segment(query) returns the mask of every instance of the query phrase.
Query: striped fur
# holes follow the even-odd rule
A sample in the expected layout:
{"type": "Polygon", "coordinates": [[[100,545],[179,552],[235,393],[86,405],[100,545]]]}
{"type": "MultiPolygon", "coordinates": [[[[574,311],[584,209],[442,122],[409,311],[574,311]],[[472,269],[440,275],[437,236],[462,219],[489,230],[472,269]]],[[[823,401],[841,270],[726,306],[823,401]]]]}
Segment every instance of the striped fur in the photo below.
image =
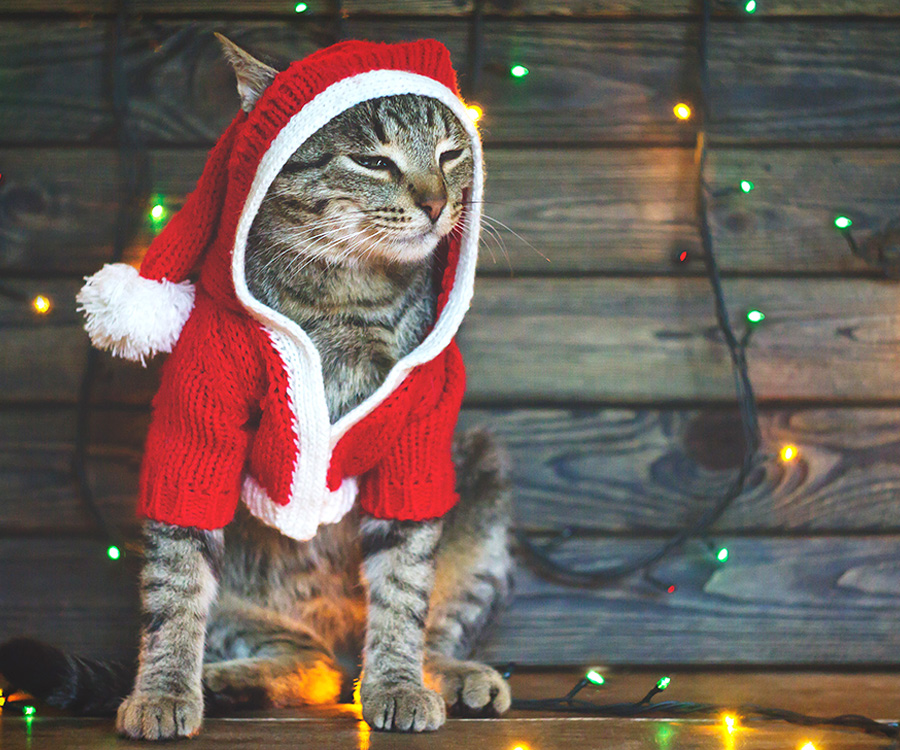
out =
{"type": "Polygon", "coordinates": [[[222,533],[173,526],[148,520],[145,524],[145,561],[141,575],[141,592],[143,621],[139,665],[134,690],[118,709],[117,730],[133,738],[164,739],[176,736],[191,736],[199,732],[203,710],[201,679],[204,637],[209,609],[215,597],[217,585],[215,572],[221,559],[222,533]]]}
{"type": "MultiPolygon", "coordinates": [[[[209,708],[300,705],[346,698],[363,662],[360,690],[363,716],[374,728],[419,731],[435,729],[443,723],[447,705],[460,712],[503,712],[509,705],[509,688],[494,669],[466,660],[485,627],[509,593],[508,505],[505,462],[492,440],[482,432],[459,435],[455,447],[461,504],[443,520],[420,523],[375,520],[353,512],[306,543],[288,539],[241,510],[223,533],[146,522],[146,563],[141,577],[144,620],[139,665],[133,691],[118,709],[118,731],[134,738],[161,739],[193,735],[200,728],[205,695],[209,708]]],[[[439,240],[457,226],[463,210],[463,192],[472,180],[472,161],[463,129],[444,105],[424,97],[398,96],[367,101],[352,108],[312,136],[293,156],[271,186],[249,235],[246,274],[253,295],[301,324],[321,353],[331,419],[336,420],[376,390],[394,363],[418,345],[434,321],[436,299],[431,256],[439,240]]],[[[83,669],[58,652],[46,654],[53,676],[40,694],[61,696],[57,706],[108,705],[122,685],[101,669],[83,669]],[[78,675],[97,676],[96,683],[72,689],[78,675]]],[[[243,106],[249,110],[274,72],[223,39],[237,73],[243,106]]]]}
{"type": "Polygon", "coordinates": [[[331,420],[335,421],[377,389],[393,365],[420,343],[434,322],[436,300],[431,255],[439,240],[457,226],[463,211],[463,192],[472,181],[473,163],[466,132],[444,104],[424,97],[401,95],[365,101],[335,118],[302,145],[272,184],[251,227],[247,245],[246,274],[248,288],[255,297],[297,322],[310,336],[321,356],[331,420]]]}

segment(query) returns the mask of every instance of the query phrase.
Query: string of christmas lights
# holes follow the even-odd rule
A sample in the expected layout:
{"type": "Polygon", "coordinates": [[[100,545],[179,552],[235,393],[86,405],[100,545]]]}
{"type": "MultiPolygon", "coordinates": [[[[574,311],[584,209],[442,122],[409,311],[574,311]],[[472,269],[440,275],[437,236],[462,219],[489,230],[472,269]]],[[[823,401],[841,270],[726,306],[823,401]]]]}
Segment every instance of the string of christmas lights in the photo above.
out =
{"type": "MultiPolygon", "coordinates": [[[[760,438],[757,403],[748,371],[747,351],[754,329],[766,319],[762,311],[754,309],[747,311],[743,333],[739,338],[735,333],[729,316],[709,222],[709,199],[734,192],[750,193],[755,187],[749,180],[743,180],[737,187],[715,192],[705,180],[707,149],[706,129],[710,120],[710,88],[708,62],[708,46],[710,15],[709,2],[704,0],[698,49],[700,75],[699,120],[696,137],[695,158],[698,173],[696,199],[699,233],[704,263],[713,296],[717,323],[730,354],[736,394],[744,441],[744,452],[738,473],[726,492],[691,523],[651,552],[624,563],[604,567],[578,568],[560,561],[550,554],[562,542],[574,535],[574,529],[568,528],[544,546],[537,545],[522,529],[515,529],[514,533],[519,546],[533,566],[544,575],[561,584],[582,587],[599,587],[640,572],[645,580],[668,593],[676,592],[675,584],[658,581],[651,573],[652,567],[671,552],[682,547],[688,540],[703,538],[708,530],[724,513],[741,493],[755,464],[760,438]]],[[[678,120],[687,121],[694,117],[693,108],[687,102],[678,102],[672,112],[678,120]]],[[[730,557],[727,548],[715,550],[707,543],[716,561],[722,565],[730,557]]],[[[682,251],[678,261],[687,262],[688,254],[682,251]]]]}
{"type": "MultiPolygon", "coordinates": [[[[130,15],[129,0],[117,0],[114,27],[112,65],[112,106],[118,150],[118,208],[114,231],[110,264],[121,261],[134,230],[134,217],[140,215],[142,185],[146,180],[147,158],[130,126],[130,102],[124,57],[126,28],[130,15]]],[[[91,514],[106,539],[106,556],[114,562],[124,557],[126,546],[132,551],[139,552],[139,546],[124,543],[124,537],[98,506],[87,470],[87,457],[92,397],[102,365],[101,353],[88,343],[86,363],[81,380],[76,407],[76,433],[71,468],[81,501],[91,514]]],[[[149,218],[158,230],[168,213],[160,198],[155,196],[149,218]]]]}
{"type": "MultiPolygon", "coordinates": [[[[731,354],[745,439],[746,452],[736,479],[719,501],[697,518],[695,522],[648,555],[612,568],[579,570],[558,562],[549,554],[578,530],[568,526],[547,544],[536,545],[522,529],[514,532],[521,548],[538,569],[562,582],[573,585],[594,586],[617,580],[636,572],[643,572],[645,579],[673,594],[676,586],[657,581],[649,572],[654,564],[692,538],[700,538],[742,491],[759,441],[757,410],[746,366],[746,351],[754,327],[764,321],[765,313],[754,309],[747,312],[743,337],[735,337],[727,314],[708,221],[708,199],[736,192],[750,193],[756,186],[748,180],[742,180],[737,187],[713,192],[703,178],[706,157],[705,130],[709,115],[708,48],[708,7],[704,6],[700,47],[701,93],[700,102],[701,118],[696,147],[699,170],[697,203],[703,256],[716,303],[717,320],[731,354]]],[[[120,197],[111,262],[121,259],[131,232],[134,203],[141,202],[135,170],[137,143],[128,125],[129,102],[123,54],[123,40],[128,16],[128,0],[117,3],[113,57],[113,108],[120,152],[120,197]]],[[[107,556],[114,561],[123,555],[122,536],[98,508],[86,471],[90,402],[100,365],[99,353],[90,347],[77,403],[76,435],[72,466],[81,499],[108,540],[107,556]]],[[[470,93],[477,95],[480,84],[484,55],[483,26],[484,0],[477,0],[471,13],[469,83],[470,93]]],[[[834,218],[834,226],[844,236],[852,253],[878,265],[888,276],[900,273],[898,261],[891,263],[874,244],[876,257],[856,243],[851,232],[852,220],[844,214],[834,218]]],[[[42,293],[31,298],[0,284],[0,295],[30,305],[36,315],[46,315],[54,309],[51,299],[42,293]]],[[[164,195],[153,195],[147,217],[154,233],[160,232],[170,214],[164,195]]],[[[522,61],[508,61],[508,73],[513,80],[525,79],[531,72],[522,61]]],[[[678,102],[672,110],[675,117],[686,122],[695,115],[688,102],[678,102]]],[[[336,40],[342,37],[345,14],[339,1],[334,10],[336,40]]],[[[785,445],[778,454],[783,462],[794,461],[800,455],[795,445],[785,445]]],[[[466,106],[471,117],[477,123],[484,115],[482,107],[473,101],[466,106]]],[[[729,558],[727,548],[714,549],[707,543],[716,562],[723,563],[729,558]]],[[[743,10],[750,16],[760,9],[756,0],[743,2],[743,10]]],[[[297,3],[291,7],[297,16],[310,10],[308,3],[297,3]]],[[[683,264],[689,260],[689,253],[681,250],[676,259],[683,264]]]]}
{"type": "MultiPolygon", "coordinates": [[[[830,717],[812,716],[784,709],[748,704],[729,706],[707,703],[672,701],[653,702],[653,698],[667,689],[671,683],[671,677],[662,676],[640,701],[630,702],[602,703],[576,699],[577,695],[590,685],[597,687],[607,684],[605,679],[597,669],[590,669],[564,697],[549,699],[513,699],[512,710],[572,713],[584,716],[619,718],[640,718],[671,719],[718,717],[727,732],[732,733],[737,730],[741,722],[764,721],[780,721],[803,726],[817,726],[859,730],[894,740],[900,738],[900,726],[895,722],[881,722],[859,714],[846,714],[830,717]]],[[[801,750],[816,750],[811,742],[807,742],[801,750]]],[[[510,676],[509,667],[504,676],[510,676]]]]}

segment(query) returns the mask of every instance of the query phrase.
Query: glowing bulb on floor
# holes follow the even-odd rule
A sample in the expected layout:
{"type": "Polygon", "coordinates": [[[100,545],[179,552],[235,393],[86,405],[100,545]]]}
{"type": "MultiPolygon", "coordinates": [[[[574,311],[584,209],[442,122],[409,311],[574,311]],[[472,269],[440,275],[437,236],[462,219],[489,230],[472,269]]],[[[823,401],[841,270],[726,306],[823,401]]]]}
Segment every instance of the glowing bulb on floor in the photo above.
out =
{"type": "Polygon", "coordinates": [[[690,119],[692,112],[690,106],[685,103],[677,103],[673,110],[674,113],[677,118],[684,121],[690,119]]]}
{"type": "Polygon", "coordinates": [[[757,9],[757,4],[756,0],[748,0],[744,6],[744,10],[749,14],[755,13],[757,9]]]}
{"type": "Polygon", "coordinates": [[[165,216],[166,212],[165,207],[161,204],[156,204],[151,208],[150,215],[153,220],[158,222],[162,220],[165,216]]]}
{"type": "Polygon", "coordinates": [[[754,309],[747,312],[746,318],[749,323],[756,324],[761,322],[766,318],[765,314],[758,310],[754,309]]]}
{"type": "Polygon", "coordinates": [[[664,676],[658,680],[656,687],[661,691],[666,689],[669,685],[672,679],[668,676],[664,676]]]}
{"type": "Polygon", "coordinates": [[[520,64],[515,64],[510,69],[510,73],[513,77],[518,78],[522,78],[528,75],[530,71],[524,66],[520,64]]]}
{"type": "Polygon", "coordinates": [[[523,744],[517,744],[516,746],[511,749],[513,750],[529,750],[528,746],[523,744]]]}
{"type": "Polygon", "coordinates": [[[666,589],[667,593],[671,594],[675,593],[677,588],[675,584],[670,584],[666,589]]]}
{"type": "Polygon", "coordinates": [[[790,462],[794,460],[798,455],[798,450],[796,446],[790,444],[782,447],[780,454],[781,460],[785,462],[790,462]]]}
{"type": "Polygon", "coordinates": [[[36,713],[36,707],[29,705],[25,705],[22,710],[25,717],[33,717],[36,713]]]}
{"type": "Polygon", "coordinates": [[[116,545],[112,545],[108,547],[107,552],[108,557],[112,560],[116,560],[120,559],[121,555],[121,551],[116,545]]]}
{"type": "Polygon", "coordinates": [[[840,215],[834,218],[834,224],[837,229],[842,230],[849,229],[852,225],[852,221],[848,216],[840,215]]]}
{"type": "Polygon", "coordinates": [[[474,104],[466,106],[466,110],[471,120],[477,123],[481,119],[483,115],[483,111],[481,107],[474,104]]]}
{"type": "Polygon", "coordinates": [[[799,749],[802,750],[816,750],[816,748],[812,742],[807,742],[799,749]]]}
{"type": "Polygon", "coordinates": [[[585,678],[593,685],[597,686],[605,684],[605,678],[595,669],[591,669],[585,674],[585,678]]]}
{"type": "Polygon", "coordinates": [[[716,556],[717,561],[723,563],[727,561],[729,557],[729,551],[726,547],[722,547],[717,551],[716,556]]]}
{"type": "Polygon", "coordinates": [[[745,194],[750,192],[755,188],[754,184],[750,181],[746,180],[742,180],[740,183],[740,188],[745,194]]]}
{"type": "Polygon", "coordinates": [[[723,718],[723,722],[726,730],[730,733],[734,732],[737,726],[737,720],[734,716],[730,715],[725,715],[723,718]]]}
{"type": "Polygon", "coordinates": [[[37,295],[32,301],[32,308],[39,314],[45,314],[49,312],[52,306],[50,299],[43,295],[37,295]]]}

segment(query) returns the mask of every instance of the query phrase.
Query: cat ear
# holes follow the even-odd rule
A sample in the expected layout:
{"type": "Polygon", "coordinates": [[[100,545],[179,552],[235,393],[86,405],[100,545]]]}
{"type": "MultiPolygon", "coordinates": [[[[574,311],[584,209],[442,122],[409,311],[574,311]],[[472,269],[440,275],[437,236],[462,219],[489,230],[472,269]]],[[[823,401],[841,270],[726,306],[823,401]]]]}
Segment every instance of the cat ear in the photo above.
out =
{"type": "Polygon", "coordinates": [[[242,109],[247,112],[251,111],[263,92],[274,79],[278,71],[258,60],[220,33],[214,32],[222,46],[225,57],[235,70],[242,109]]]}

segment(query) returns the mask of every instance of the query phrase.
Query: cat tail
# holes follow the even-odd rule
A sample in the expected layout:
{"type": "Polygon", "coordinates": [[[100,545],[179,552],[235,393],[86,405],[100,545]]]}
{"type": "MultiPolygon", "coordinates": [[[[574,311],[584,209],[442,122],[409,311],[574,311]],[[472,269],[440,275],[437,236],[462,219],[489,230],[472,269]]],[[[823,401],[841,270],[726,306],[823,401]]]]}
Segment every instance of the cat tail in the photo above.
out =
{"type": "Polygon", "coordinates": [[[30,638],[16,638],[0,645],[0,673],[15,688],[26,692],[50,706],[86,716],[114,716],[118,706],[131,691],[137,671],[135,664],[88,659],[67,654],[59,649],[30,638]]]}
{"type": "Polygon", "coordinates": [[[483,524],[487,521],[495,521],[508,525],[510,512],[510,458],[504,446],[490,430],[484,427],[476,427],[466,430],[460,430],[454,435],[453,448],[453,457],[456,473],[456,489],[460,498],[459,506],[471,512],[478,508],[475,517],[468,518],[471,523],[483,524]]]}

